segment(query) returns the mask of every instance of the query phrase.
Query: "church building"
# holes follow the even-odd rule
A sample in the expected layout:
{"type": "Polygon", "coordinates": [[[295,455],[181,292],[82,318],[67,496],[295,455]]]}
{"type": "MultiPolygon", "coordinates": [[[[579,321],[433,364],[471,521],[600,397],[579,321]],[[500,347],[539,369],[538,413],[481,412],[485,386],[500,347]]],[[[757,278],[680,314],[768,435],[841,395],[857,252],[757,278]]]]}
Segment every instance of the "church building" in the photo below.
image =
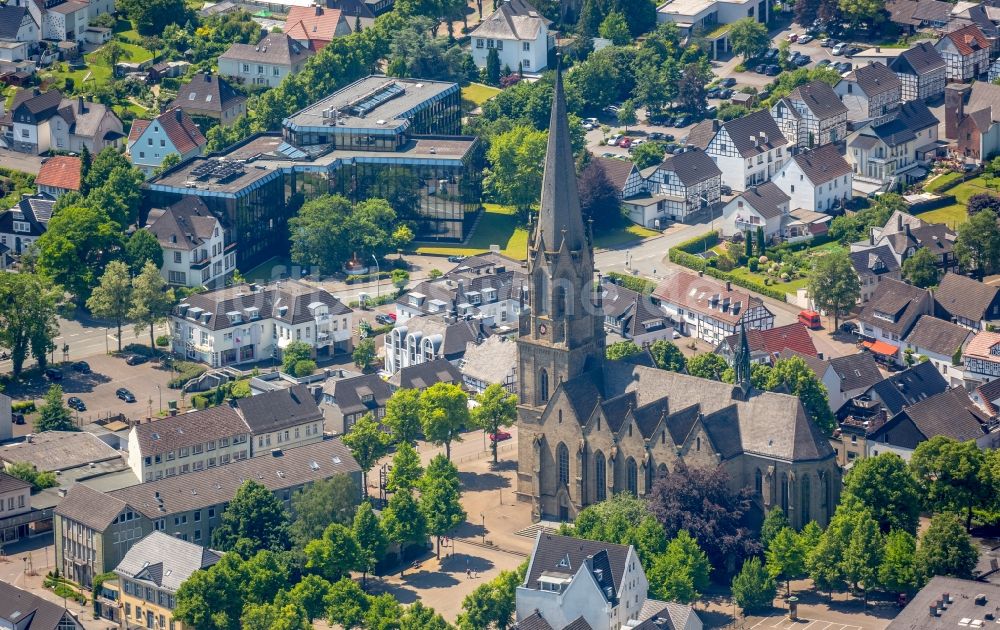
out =
{"type": "Polygon", "coordinates": [[[825,526],[834,512],[841,485],[841,472],[828,440],[809,418],[797,396],[754,390],[750,382],[750,355],[744,339],[736,360],[738,383],[731,385],[621,361],[606,360],[602,305],[595,272],[591,232],[585,227],[580,208],[561,73],[557,72],[538,220],[529,244],[528,271],[531,310],[520,314],[518,346],[519,430],[517,492],[519,500],[531,502],[534,519],[571,520],[586,506],[623,491],[644,498],[657,478],[668,476],[681,463],[697,467],[725,466],[735,488],[751,486],[759,514],[779,505],[798,528],[813,519],[825,526]]]}

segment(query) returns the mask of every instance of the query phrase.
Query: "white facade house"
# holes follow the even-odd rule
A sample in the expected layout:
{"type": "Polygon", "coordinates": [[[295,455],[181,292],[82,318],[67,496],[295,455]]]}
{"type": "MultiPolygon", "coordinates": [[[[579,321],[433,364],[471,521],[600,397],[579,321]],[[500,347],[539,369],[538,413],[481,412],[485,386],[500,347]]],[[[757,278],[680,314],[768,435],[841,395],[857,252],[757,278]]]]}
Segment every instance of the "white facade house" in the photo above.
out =
{"type": "Polygon", "coordinates": [[[724,238],[731,238],[736,235],[750,233],[751,238],[755,237],[758,227],[762,228],[768,242],[783,236],[783,228],[789,214],[789,196],[785,193],[773,182],[766,182],[760,185],[752,187],[737,196],[724,206],[721,222],[721,233],[724,238]]]}
{"type": "Polygon", "coordinates": [[[769,181],[780,168],[787,156],[787,140],[768,111],[760,110],[746,116],[722,123],[704,151],[716,164],[722,173],[722,183],[734,190],[741,190],[769,181]]]}
{"type": "Polygon", "coordinates": [[[728,25],[745,18],[752,18],[766,25],[770,20],[770,4],[765,0],[667,0],[657,6],[657,22],[672,22],[677,24],[682,37],[694,36],[703,37],[711,44],[711,54],[714,59],[731,49],[728,25]]]}
{"type": "Polygon", "coordinates": [[[524,627],[541,628],[587,627],[596,630],[628,630],[647,622],[643,627],[669,627],[684,630],[701,630],[702,622],[690,607],[647,599],[648,583],[640,559],[633,547],[560,536],[540,531],[537,535],[524,582],[516,588],[516,621],[524,627]]]}
{"type": "Polygon", "coordinates": [[[760,299],[747,292],[735,290],[729,282],[723,283],[713,279],[686,272],[676,272],[657,286],[652,295],[660,301],[662,308],[677,330],[683,334],[701,339],[717,347],[726,337],[738,332],[741,326],[751,329],[771,329],[774,325],[774,315],[760,299]]]}
{"type": "Polygon", "coordinates": [[[403,368],[443,358],[453,363],[461,359],[469,343],[478,343],[490,335],[490,328],[485,326],[482,319],[460,319],[439,315],[421,315],[397,324],[385,337],[385,369],[387,373],[392,374],[403,368]]]}
{"type": "Polygon", "coordinates": [[[470,34],[473,60],[478,68],[485,68],[490,50],[496,50],[501,68],[509,68],[513,71],[521,70],[525,72],[534,73],[544,70],[548,64],[548,52],[554,45],[554,39],[549,32],[550,21],[524,0],[503,0],[496,10],[482,21],[470,34]]]}
{"type": "Polygon", "coordinates": [[[841,102],[831,86],[826,82],[817,80],[795,88],[789,95],[780,99],[771,107],[770,112],[787,140],[800,149],[806,149],[842,141],[847,135],[847,122],[848,108],[841,102]]]}
{"type": "Polygon", "coordinates": [[[951,387],[964,385],[964,368],[960,359],[975,333],[967,328],[929,315],[922,315],[904,340],[904,352],[908,349],[916,361],[925,358],[934,365],[951,387]]]}
{"type": "Polygon", "coordinates": [[[794,155],[786,161],[781,170],[774,176],[773,183],[790,197],[790,208],[803,208],[820,212],[829,212],[845,204],[853,195],[853,176],[850,166],[833,144],[827,144],[815,149],[794,155]]]}
{"type": "Polygon", "coordinates": [[[277,87],[290,74],[298,73],[314,53],[284,33],[270,33],[255,44],[234,44],[218,58],[219,69],[218,75],[252,85],[263,85],[269,87],[277,87]]]}
{"type": "Polygon", "coordinates": [[[938,139],[938,120],[921,100],[904,103],[899,109],[894,119],[882,125],[867,124],[848,138],[846,158],[851,165],[855,179],[890,187],[897,184],[907,184],[926,175],[925,162],[933,157],[938,139]]]}
{"type": "Polygon", "coordinates": [[[146,228],[156,237],[163,251],[163,262],[160,275],[172,285],[194,288],[201,287],[212,289],[224,286],[227,278],[231,277],[236,267],[236,245],[218,217],[211,212],[200,198],[188,196],[165,209],[154,209],[149,212],[146,228]]]}
{"type": "Polygon", "coordinates": [[[151,120],[135,120],[129,133],[127,145],[127,153],[134,166],[142,170],[147,177],[151,176],[169,154],[178,154],[182,163],[201,154],[207,141],[188,114],[178,107],[174,107],[151,120]]]}
{"type": "Polygon", "coordinates": [[[982,74],[988,72],[989,66],[991,46],[990,41],[975,24],[970,24],[946,34],[934,45],[946,63],[947,81],[965,82],[977,78],[982,74]]]}
{"type": "Polygon", "coordinates": [[[902,94],[902,83],[897,75],[880,61],[869,65],[858,67],[839,82],[833,89],[848,110],[847,117],[856,127],[865,124],[881,125],[893,119],[901,102],[902,94]]]}
{"type": "Polygon", "coordinates": [[[122,122],[109,107],[99,103],[85,101],[82,96],[72,99],[64,98],[58,90],[40,91],[36,88],[20,90],[16,93],[11,108],[11,122],[4,130],[4,141],[9,149],[23,153],[38,154],[51,150],[71,152],[80,152],[85,146],[94,156],[107,146],[119,146],[123,135],[122,122]]]}
{"type": "Polygon", "coordinates": [[[328,292],[294,281],[284,281],[264,286],[244,284],[191,295],[179,304],[170,318],[172,350],[191,360],[200,361],[213,367],[281,358],[282,349],[294,341],[302,341],[312,346],[317,356],[331,356],[336,353],[352,351],[353,312],[328,292]]]}

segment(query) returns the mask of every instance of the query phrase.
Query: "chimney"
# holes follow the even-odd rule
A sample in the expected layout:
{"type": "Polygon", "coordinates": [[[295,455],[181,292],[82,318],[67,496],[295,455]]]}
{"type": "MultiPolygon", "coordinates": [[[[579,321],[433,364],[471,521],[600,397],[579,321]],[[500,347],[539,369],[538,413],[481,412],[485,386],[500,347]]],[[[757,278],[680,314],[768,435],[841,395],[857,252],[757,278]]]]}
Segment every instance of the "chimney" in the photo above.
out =
{"type": "Polygon", "coordinates": [[[903,218],[901,213],[900,213],[898,214],[897,215],[897,230],[901,231],[903,228],[903,218]]]}
{"type": "Polygon", "coordinates": [[[938,615],[937,608],[935,603],[930,603],[929,606],[929,615],[933,617],[935,617],[938,615]]]}
{"type": "Polygon", "coordinates": [[[971,86],[962,84],[948,85],[945,90],[945,137],[949,139],[957,139],[958,136],[957,127],[965,118],[964,107],[971,92],[971,86]]]}
{"type": "Polygon", "coordinates": [[[726,290],[727,292],[732,291],[732,286],[731,281],[726,280],[726,290]]]}
{"type": "Polygon", "coordinates": [[[322,7],[318,2],[315,6],[315,15],[319,16],[323,15],[323,9],[322,7]]]}
{"type": "Polygon", "coordinates": [[[880,46],[876,46],[875,49],[876,53],[880,53],[880,46]]]}
{"type": "Polygon", "coordinates": [[[182,109],[178,108],[174,110],[174,114],[177,121],[178,122],[182,122],[182,109]]]}
{"type": "Polygon", "coordinates": [[[84,97],[82,95],[78,95],[78,112],[82,114],[86,112],[84,97]]]}

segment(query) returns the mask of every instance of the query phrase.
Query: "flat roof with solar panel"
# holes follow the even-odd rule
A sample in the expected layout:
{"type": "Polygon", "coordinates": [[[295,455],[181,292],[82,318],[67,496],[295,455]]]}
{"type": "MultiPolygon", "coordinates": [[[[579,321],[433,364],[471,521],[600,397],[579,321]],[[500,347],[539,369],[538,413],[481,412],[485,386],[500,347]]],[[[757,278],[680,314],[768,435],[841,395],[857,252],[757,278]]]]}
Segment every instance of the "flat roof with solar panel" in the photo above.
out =
{"type": "Polygon", "coordinates": [[[447,95],[459,91],[458,83],[416,79],[387,77],[382,75],[373,75],[362,79],[314,103],[285,119],[283,125],[293,130],[341,128],[354,129],[405,129],[411,115],[447,95]]]}

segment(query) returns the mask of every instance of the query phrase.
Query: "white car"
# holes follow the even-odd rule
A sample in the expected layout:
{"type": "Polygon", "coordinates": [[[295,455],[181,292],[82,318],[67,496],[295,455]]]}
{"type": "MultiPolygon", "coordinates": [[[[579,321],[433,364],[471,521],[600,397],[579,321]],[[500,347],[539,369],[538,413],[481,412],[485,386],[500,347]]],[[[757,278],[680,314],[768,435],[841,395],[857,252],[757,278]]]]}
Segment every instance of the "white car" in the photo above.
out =
{"type": "Polygon", "coordinates": [[[837,56],[842,55],[849,46],[849,44],[845,42],[842,42],[835,45],[831,51],[831,55],[837,56]]]}
{"type": "Polygon", "coordinates": [[[623,136],[622,134],[615,134],[617,135],[612,136],[607,143],[610,146],[618,146],[619,141],[620,141],[623,136]]]}
{"type": "Polygon", "coordinates": [[[599,121],[595,118],[588,118],[583,121],[582,126],[585,130],[590,131],[599,128],[599,121]]]}
{"type": "Polygon", "coordinates": [[[801,44],[807,44],[813,40],[813,36],[806,34],[801,36],[798,39],[798,43],[801,44]]]}

